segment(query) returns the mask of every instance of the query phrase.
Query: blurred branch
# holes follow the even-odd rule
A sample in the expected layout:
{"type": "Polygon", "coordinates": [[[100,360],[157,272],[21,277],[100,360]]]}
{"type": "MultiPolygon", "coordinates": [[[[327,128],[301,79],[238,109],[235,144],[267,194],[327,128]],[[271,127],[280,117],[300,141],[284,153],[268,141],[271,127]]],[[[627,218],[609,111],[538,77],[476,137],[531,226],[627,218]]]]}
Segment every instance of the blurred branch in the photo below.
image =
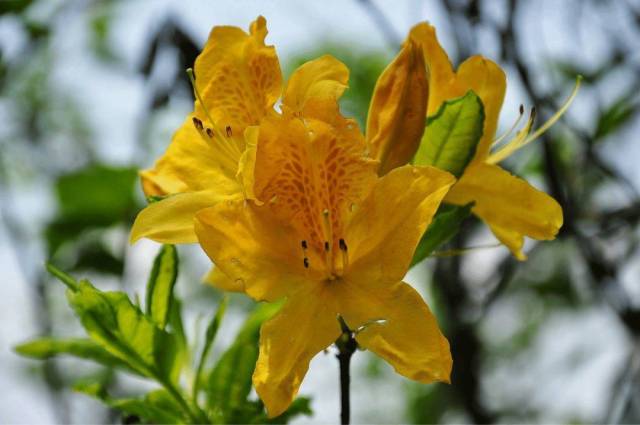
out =
{"type": "Polygon", "coordinates": [[[395,52],[399,47],[401,43],[401,38],[393,27],[391,23],[380,9],[374,4],[372,0],[356,0],[358,4],[360,4],[366,12],[378,27],[390,48],[395,52]]]}

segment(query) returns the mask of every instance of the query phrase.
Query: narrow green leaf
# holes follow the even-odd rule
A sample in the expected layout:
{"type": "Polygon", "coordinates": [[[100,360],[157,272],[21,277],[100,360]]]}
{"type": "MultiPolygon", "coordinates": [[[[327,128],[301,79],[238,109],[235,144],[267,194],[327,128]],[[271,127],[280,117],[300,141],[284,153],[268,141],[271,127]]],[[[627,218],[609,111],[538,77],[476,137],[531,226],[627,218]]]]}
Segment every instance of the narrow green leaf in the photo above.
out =
{"type": "Polygon", "coordinates": [[[175,423],[187,423],[189,419],[184,417],[181,412],[181,408],[166,390],[156,390],[149,393],[143,398],[114,398],[110,397],[103,386],[98,383],[79,383],[74,386],[74,390],[98,399],[108,406],[121,412],[130,415],[135,415],[146,422],[174,424],[175,423]]]}
{"type": "Polygon", "coordinates": [[[147,285],[146,298],[146,305],[147,313],[158,325],[162,329],[164,329],[169,319],[170,312],[173,299],[173,290],[178,274],[178,258],[176,248],[172,245],[163,245],[155,259],[147,285]]]}
{"type": "Polygon", "coordinates": [[[127,364],[123,362],[118,358],[112,355],[96,343],[89,339],[81,338],[60,339],[48,338],[37,339],[18,345],[13,349],[20,355],[37,359],[45,359],[60,355],[68,355],[84,359],[91,360],[106,366],[124,368],[131,371],[127,364]]]}
{"type": "Polygon", "coordinates": [[[170,316],[169,321],[170,328],[173,334],[175,334],[176,338],[181,349],[186,350],[188,349],[188,345],[186,335],[184,330],[184,326],[182,316],[182,303],[180,299],[174,296],[171,308],[170,316]]]}
{"type": "Polygon", "coordinates": [[[252,376],[258,356],[258,345],[259,333],[262,323],[274,315],[282,307],[278,304],[260,304],[245,322],[232,345],[225,351],[209,376],[208,393],[210,406],[220,410],[223,414],[227,422],[237,421],[238,410],[247,402],[247,398],[251,390],[252,376]]]}
{"type": "Polygon", "coordinates": [[[59,269],[50,263],[46,263],[46,268],[49,273],[60,280],[63,283],[72,291],[76,291],[78,287],[78,282],[72,277],[59,269]]]}
{"type": "Polygon", "coordinates": [[[437,248],[450,240],[457,232],[462,222],[470,215],[473,204],[471,203],[464,206],[456,206],[442,203],[432,222],[422,237],[416,249],[411,263],[411,267],[417,264],[433,253],[437,248]]]}
{"type": "Polygon", "coordinates": [[[133,305],[125,293],[119,292],[101,292],[86,281],[80,281],[77,291],[67,291],[67,296],[72,307],[80,319],[90,338],[111,354],[122,360],[143,375],[154,378],[162,382],[176,382],[179,374],[182,363],[175,336],[157,327],[154,322],[133,305]]]}
{"type": "Polygon", "coordinates": [[[596,139],[601,139],[613,133],[626,124],[634,117],[640,108],[638,104],[633,102],[632,96],[636,95],[635,93],[631,96],[625,95],[616,101],[599,116],[594,137],[596,139]]]}
{"type": "Polygon", "coordinates": [[[206,362],[206,359],[208,354],[217,334],[219,327],[227,307],[228,298],[224,296],[219,306],[216,313],[207,327],[204,344],[194,378],[193,393],[192,399],[197,400],[200,386],[202,371],[206,362]]]}
{"type": "Polygon", "coordinates": [[[484,110],[481,100],[473,91],[469,91],[464,96],[445,102],[435,114],[427,118],[426,127],[419,149],[414,158],[414,164],[422,166],[431,165],[451,173],[457,177],[461,176],[468,163],[474,156],[478,142],[482,136],[484,119],[484,110]]]}

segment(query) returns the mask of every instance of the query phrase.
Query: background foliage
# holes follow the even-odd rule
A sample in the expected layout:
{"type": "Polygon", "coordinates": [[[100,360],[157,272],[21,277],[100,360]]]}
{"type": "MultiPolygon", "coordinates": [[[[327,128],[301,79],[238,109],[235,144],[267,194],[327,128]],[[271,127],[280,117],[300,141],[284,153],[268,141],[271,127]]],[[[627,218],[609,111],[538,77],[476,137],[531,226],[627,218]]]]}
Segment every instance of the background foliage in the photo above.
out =
{"type": "MultiPolygon", "coordinates": [[[[556,242],[529,245],[529,262],[519,264],[503,249],[477,250],[463,256],[426,259],[409,276],[435,310],[452,346],[455,363],[452,385],[423,386],[401,379],[374,357],[357,352],[354,376],[354,421],[406,421],[416,423],[465,422],[639,422],[640,308],[638,225],[640,218],[638,147],[640,4],[634,0],[585,1],[453,0],[397,2],[412,15],[400,21],[388,3],[353,0],[346,12],[335,6],[332,13],[345,15],[342,22],[322,21],[324,32],[354,18],[367,24],[361,38],[378,37],[373,47],[357,39],[317,39],[291,47],[281,56],[286,74],[304,60],[331,52],[351,68],[350,88],[343,101],[344,111],[364,123],[374,82],[412,24],[425,18],[434,23],[455,65],[472,53],[482,53],[500,62],[508,73],[510,90],[500,127],[507,128],[521,103],[537,106],[541,121],[556,110],[578,73],[584,76],[582,91],[570,113],[548,135],[505,163],[550,193],[564,206],[565,224],[556,242]]],[[[206,33],[195,36],[194,22],[165,4],[149,21],[134,21],[146,32],[135,59],[128,58],[119,45],[135,35],[118,33],[134,13],[124,1],[0,1],[0,67],[0,164],[1,264],[10,271],[5,283],[2,343],[6,400],[0,409],[0,421],[110,422],[122,420],[114,412],[69,389],[76,381],[101,382],[101,386],[77,384],[75,389],[112,403],[130,403],[133,409],[140,394],[168,404],[164,391],[106,368],[54,358],[41,363],[18,360],[9,347],[35,335],[46,339],[21,349],[41,359],[50,357],[50,335],[74,337],[82,334],[68,312],[63,287],[47,275],[42,263],[47,259],[73,276],[89,278],[95,284],[84,291],[122,291],[104,302],[125,302],[135,317],[147,312],[150,329],[167,326],[174,338],[183,338],[168,313],[180,307],[184,312],[186,343],[196,365],[207,341],[196,341],[222,301],[218,292],[198,284],[206,262],[195,248],[180,248],[181,276],[174,289],[180,302],[157,313],[133,296],[143,292],[158,246],[127,247],[127,232],[137,211],[144,205],[135,173],[166,147],[173,130],[190,107],[190,90],[183,71],[193,63],[206,33]],[[82,64],[73,63],[63,27],[81,26],[86,37],[83,49],[97,73],[86,73],[82,64]],[[134,125],[125,126],[119,113],[105,113],[100,104],[112,102],[121,112],[135,115],[134,125]],[[70,79],[87,79],[90,90],[79,93],[64,88],[70,79]],[[28,415],[14,408],[27,400],[32,404],[28,415]],[[132,79],[137,83],[136,95],[128,95],[132,79]]],[[[244,380],[236,390],[225,387],[239,352],[247,353],[257,334],[250,301],[233,296],[209,357],[207,386],[216,390],[227,422],[261,420],[242,416],[255,400],[244,380]]],[[[321,374],[336,375],[325,381],[311,379],[303,394],[312,397],[313,417],[299,416],[300,421],[336,420],[337,361],[331,358],[316,366],[321,374]]],[[[478,221],[459,212],[449,219],[463,221],[463,230],[446,248],[458,249],[493,241],[478,221]]],[[[241,26],[261,12],[270,20],[271,37],[283,30],[288,3],[246,3],[241,26]]],[[[70,339],[65,349],[102,356],[119,366],[123,358],[97,350],[86,340],[70,339]]],[[[301,4],[303,20],[287,23],[294,28],[312,24],[313,6],[301,4]]],[[[227,24],[212,14],[205,26],[227,24]]],[[[208,11],[206,4],[185,5],[197,12],[208,11]]],[[[70,300],[82,318],[86,308],[70,300]]],[[[100,331],[84,320],[89,335],[100,331]]],[[[161,2],[138,2],[140,10],[161,2]]],[[[151,374],[147,366],[136,365],[140,374],[151,374]]]]}

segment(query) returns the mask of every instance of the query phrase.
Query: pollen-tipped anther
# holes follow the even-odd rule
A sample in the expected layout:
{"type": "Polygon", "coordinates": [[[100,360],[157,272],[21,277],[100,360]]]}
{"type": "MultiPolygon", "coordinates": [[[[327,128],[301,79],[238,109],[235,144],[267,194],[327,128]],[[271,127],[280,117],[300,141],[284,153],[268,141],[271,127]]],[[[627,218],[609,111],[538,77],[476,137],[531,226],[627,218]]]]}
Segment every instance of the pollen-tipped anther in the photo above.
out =
{"type": "Polygon", "coordinates": [[[196,117],[193,117],[192,120],[196,129],[199,131],[203,130],[203,124],[201,120],[196,117]]]}
{"type": "Polygon", "coordinates": [[[349,264],[348,253],[348,248],[346,243],[344,239],[341,238],[339,241],[339,247],[342,253],[342,264],[343,262],[342,274],[346,273],[349,264]]]}
{"type": "Polygon", "coordinates": [[[214,133],[212,129],[211,128],[207,128],[206,131],[206,133],[209,138],[213,138],[214,137],[214,133]]]}
{"type": "Polygon", "coordinates": [[[341,238],[339,241],[339,247],[341,250],[346,252],[348,248],[347,247],[345,240],[341,238]]]}
{"type": "Polygon", "coordinates": [[[226,133],[227,137],[232,137],[232,130],[231,126],[227,125],[225,131],[226,129],[226,133]]]}

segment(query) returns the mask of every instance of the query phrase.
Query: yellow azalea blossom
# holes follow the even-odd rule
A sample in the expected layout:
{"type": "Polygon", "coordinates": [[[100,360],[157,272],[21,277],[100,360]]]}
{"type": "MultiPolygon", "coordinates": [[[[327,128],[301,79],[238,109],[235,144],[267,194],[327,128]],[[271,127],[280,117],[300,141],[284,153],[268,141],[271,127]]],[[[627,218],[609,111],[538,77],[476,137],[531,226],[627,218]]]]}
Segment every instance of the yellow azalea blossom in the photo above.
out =
{"type": "Polygon", "coordinates": [[[355,122],[339,115],[337,99],[346,86],[347,70],[339,61],[323,58],[310,62],[294,72],[284,92],[282,114],[265,118],[253,136],[251,152],[244,160],[245,181],[252,183],[252,199],[221,202],[196,214],[196,231],[201,245],[217,267],[209,276],[217,286],[245,292],[256,300],[274,301],[285,298],[281,311],[262,326],[259,357],[252,381],[271,418],[284,412],[295,397],[312,358],[337,340],[341,333],[340,316],[354,332],[358,344],[384,358],[402,375],[421,382],[448,381],[452,364],[448,343],[421,296],[403,281],[417,244],[442,200],[455,180],[450,174],[431,167],[402,166],[379,178],[377,174],[378,162],[370,159],[366,143],[355,122]]]}
{"type": "MultiPolygon", "coordinates": [[[[490,152],[494,143],[498,120],[506,89],[506,77],[501,68],[493,62],[481,56],[474,56],[464,61],[455,72],[448,57],[438,42],[434,28],[423,22],[412,29],[405,44],[417,44],[421,48],[428,73],[428,101],[425,108],[428,117],[438,111],[444,101],[462,96],[471,89],[479,96],[484,106],[485,118],[483,132],[474,157],[463,174],[445,198],[445,202],[462,206],[474,201],[473,212],[487,224],[498,239],[506,246],[519,261],[527,259],[522,250],[525,236],[540,240],[554,239],[563,222],[562,208],[552,197],[536,189],[527,182],[511,174],[498,166],[498,162],[536,137],[540,132],[529,136],[532,118],[511,142],[497,152],[490,152]]],[[[407,151],[406,143],[415,152],[415,139],[405,140],[395,140],[392,148],[401,152],[407,151]]],[[[575,95],[575,90],[568,102],[541,130],[544,130],[559,118],[575,95]]]]}
{"type": "MultiPolygon", "coordinates": [[[[264,44],[267,23],[260,17],[251,26],[249,35],[236,27],[215,27],[195,66],[195,109],[174,137],[170,148],[151,170],[141,172],[145,194],[165,197],[147,207],[138,217],[132,231],[132,241],[144,237],[167,243],[199,242],[216,265],[206,279],[217,287],[232,291],[241,291],[258,300],[285,302],[280,312],[262,326],[260,342],[260,353],[253,381],[271,417],[284,413],[296,395],[312,357],[336,341],[341,333],[339,317],[354,331],[359,344],[385,359],[402,375],[421,382],[449,381],[452,363],[448,344],[422,297],[403,280],[417,244],[455,178],[433,167],[402,166],[378,178],[378,165],[356,123],[339,115],[338,100],[347,86],[348,68],[329,55],[304,64],[293,73],[284,89],[275,49],[264,44]],[[280,113],[273,107],[280,98],[280,113]]],[[[410,69],[424,62],[414,44],[401,65],[410,69]]],[[[403,134],[398,122],[380,119],[378,127],[388,134],[403,134]]],[[[402,90],[408,98],[412,87],[426,88],[425,74],[402,90]]],[[[424,115],[424,107],[412,112],[397,106],[419,121],[424,115]]]]}
{"type": "Polygon", "coordinates": [[[132,242],[145,237],[164,243],[187,243],[198,242],[192,226],[195,213],[222,200],[241,198],[244,190],[238,174],[242,156],[246,149],[245,133],[250,134],[252,127],[258,125],[265,117],[276,113],[274,107],[282,92],[282,74],[274,46],[264,45],[267,32],[265,19],[261,17],[251,24],[249,35],[239,28],[227,26],[214,27],[204,48],[195,63],[195,91],[198,95],[193,113],[189,115],[175,134],[169,148],[152,169],[141,172],[143,190],[147,196],[166,196],[166,199],[151,204],[138,215],[131,233],[132,242]]]}

